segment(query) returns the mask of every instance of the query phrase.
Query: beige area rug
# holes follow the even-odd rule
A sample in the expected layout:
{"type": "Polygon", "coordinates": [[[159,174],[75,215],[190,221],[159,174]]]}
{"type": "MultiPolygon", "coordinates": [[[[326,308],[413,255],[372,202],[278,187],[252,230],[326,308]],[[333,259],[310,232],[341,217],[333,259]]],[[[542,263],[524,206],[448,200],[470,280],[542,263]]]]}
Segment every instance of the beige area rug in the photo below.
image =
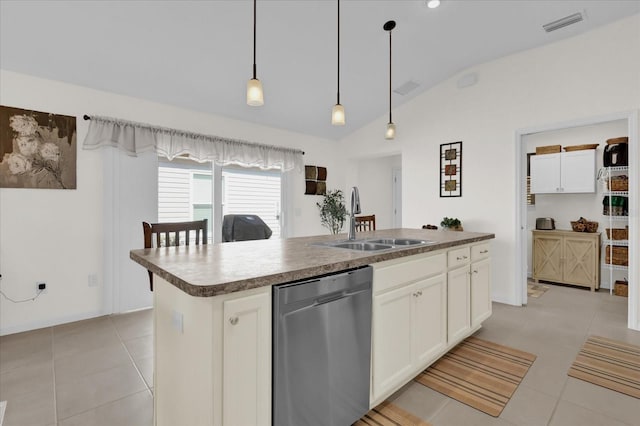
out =
{"type": "Polygon", "coordinates": [[[353,426],[381,425],[382,426],[431,426],[431,425],[410,413],[389,402],[385,401],[370,411],[358,421],[353,426]]]}
{"type": "Polygon", "coordinates": [[[537,283],[533,281],[528,281],[527,286],[527,293],[528,297],[538,298],[544,294],[548,289],[549,291],[550,286],[537,283]]]}
{"type": "Polygon", "coordinates": [[[630,396],[640,399],[640,347],[622,342],[595,336],[589,336],[568,372],[569,376],[589,382],[630,396]]]}
{"type": "Polygon", "coordinates": [[[416,381],[445,395],[495,417],[499,416],[536,358],[536,356],[532,354],[473,337],[469,337],[454,348],[426,370],[416,377],[416,381]]]}

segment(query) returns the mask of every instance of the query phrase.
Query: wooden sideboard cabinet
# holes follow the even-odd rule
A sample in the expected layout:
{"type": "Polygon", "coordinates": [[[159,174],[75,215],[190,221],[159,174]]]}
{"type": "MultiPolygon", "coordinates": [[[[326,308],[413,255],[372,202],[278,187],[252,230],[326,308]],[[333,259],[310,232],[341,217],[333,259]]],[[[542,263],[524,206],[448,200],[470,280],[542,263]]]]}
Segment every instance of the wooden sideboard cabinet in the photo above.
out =
{"type": "Polygon", "coordinates": [[[594,291],[600,287],[600,233],[587,233],[559,230],[533,230],[533,277],[536,281],[542,280],[587,287],[594,291]]]}

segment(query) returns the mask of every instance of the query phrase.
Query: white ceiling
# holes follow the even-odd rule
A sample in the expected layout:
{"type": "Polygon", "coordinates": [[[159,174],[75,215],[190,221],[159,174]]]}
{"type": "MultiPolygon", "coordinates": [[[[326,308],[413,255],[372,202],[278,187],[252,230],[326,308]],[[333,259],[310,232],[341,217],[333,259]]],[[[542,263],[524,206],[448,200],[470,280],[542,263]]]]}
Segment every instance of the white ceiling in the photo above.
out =
{"type": "Polygon", "coordinates": [[[0,68],[75,84],[336,140],[377,119],[384,129],[388,105],[388,35],[381,26],[390,18],[398,22],[393,34],[393,88],[412,79],[420,86],[406,96],[393,95],[394,107],[459,72],[480,63],[579,34],[640,11],[640,1],[608,1],[444,0],[438,9],[428,9],[423,1],[341,0],[341,102],[346,108],[347,126],[335,127],[330,124],[330,111],[336,100],[336,0],[257,0],[257,54],[258,76],[265,88],[265,106],[251,108],[245,104],[246,83],[252,73],[252,0],[206,1],[0,1],[0,68]],[[542,29],[542,25],[576,12],[586,12],[586,21],[548,34],[542,29]]]}

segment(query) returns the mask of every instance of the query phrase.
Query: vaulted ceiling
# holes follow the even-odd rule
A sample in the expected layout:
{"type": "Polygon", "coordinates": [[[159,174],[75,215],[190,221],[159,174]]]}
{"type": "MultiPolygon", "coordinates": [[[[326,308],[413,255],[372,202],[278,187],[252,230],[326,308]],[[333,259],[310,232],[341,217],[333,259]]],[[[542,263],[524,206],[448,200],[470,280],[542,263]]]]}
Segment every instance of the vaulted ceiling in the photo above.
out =
{"type": "Polygon", "coordinates": [[[257,71],[265,91],[265,105],[261,107],[246,106],[246,84],[252,73],[253,2],[249,0],[209,1],[20,1],[0,0],[0,68],[107,91],[331,139],[339,139],[371,121],[380,120],[381,129],[385,126],[388,107],[388,34],[382,28],[385,22],[392,19],[398,23],[393,35],[393,88],[411,81],[419,85],[404,96],[394,93],[392,105],[397,106],[444,80],[470,67],[510,54],[561,40],[640,12],[640,1],[526,0],[443,0],[439,8],[429,10],[424,1],[341,0],[341,102],[346,109],[347,125],[340,127],[331,126],[331,109],[336,101],[337,41],[337,0],[257,0],[257,71]],[[550,33],[544,32],[542,25],[577,12],[584,14],[584,21],[550,33]]]}

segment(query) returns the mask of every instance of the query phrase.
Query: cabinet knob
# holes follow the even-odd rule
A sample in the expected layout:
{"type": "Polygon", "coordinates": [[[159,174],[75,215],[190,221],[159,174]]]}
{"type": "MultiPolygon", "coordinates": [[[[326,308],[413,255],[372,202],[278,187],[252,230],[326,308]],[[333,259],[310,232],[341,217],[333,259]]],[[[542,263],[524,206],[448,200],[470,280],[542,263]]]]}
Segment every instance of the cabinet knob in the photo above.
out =
{"type": "Polygon", "coordinates": [[[461,256],[458,256],[456,259],[460,261],[461,260],[463,260],[469,258],[465,255],[461,256]]]}
{"type": "Polygon", "coordinates": [[[489,252],[489,250],[484,250],[480,251],[480,254],[485,254],[489,252]]]}
{"type": "Polygon", "coordinates": [[[235,325],[238,324],[239,320],[239,318],[237,317],[232,317],[228,319],[230,320],[229,321],[231,325],[235,325]]]}
{"type": "Polygon", "coordinates": [[[418,291],[418,296],[422,296],[422,291],[420,291],[422,290],[418,291]]]}
{"type": "Polygon", "coordinates": [[[478,270],[474,270],[473,273],[476,274],[478,273],[478,270]]]}

